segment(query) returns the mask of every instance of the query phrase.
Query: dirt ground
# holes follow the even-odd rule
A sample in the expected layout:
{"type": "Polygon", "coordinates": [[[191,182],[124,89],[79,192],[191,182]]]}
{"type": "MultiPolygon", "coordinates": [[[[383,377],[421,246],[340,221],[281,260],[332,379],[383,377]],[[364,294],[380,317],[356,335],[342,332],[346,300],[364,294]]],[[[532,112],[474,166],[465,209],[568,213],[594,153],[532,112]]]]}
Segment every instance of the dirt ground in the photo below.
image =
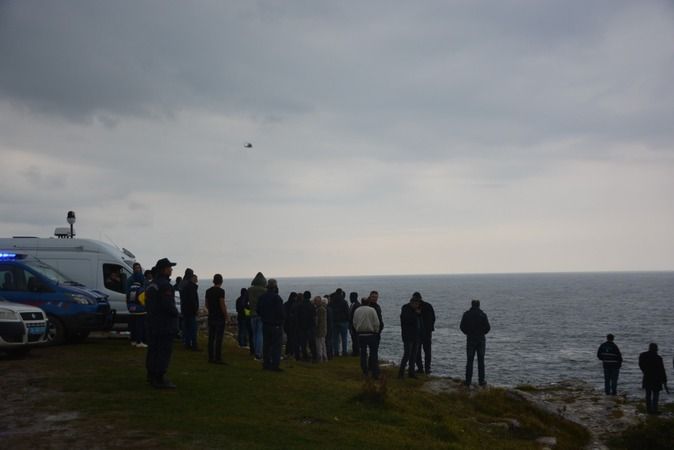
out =
{"type": "Polygon", "coordinates": [[[53,367],[58,367],[71,348],[70,346],[33,349],[26,357],[19,359],[11,358],[4,354],[0,355],[0,448],[7,449],[97,449],[120,448],[158,448],[159,446],[153,437],[139,431],[129,430],[120,430],[102,420],[84,416],[77,410],[64,410],[58,405],[65,394],[50,387],[49,379],[54,373],[53,367]]]}

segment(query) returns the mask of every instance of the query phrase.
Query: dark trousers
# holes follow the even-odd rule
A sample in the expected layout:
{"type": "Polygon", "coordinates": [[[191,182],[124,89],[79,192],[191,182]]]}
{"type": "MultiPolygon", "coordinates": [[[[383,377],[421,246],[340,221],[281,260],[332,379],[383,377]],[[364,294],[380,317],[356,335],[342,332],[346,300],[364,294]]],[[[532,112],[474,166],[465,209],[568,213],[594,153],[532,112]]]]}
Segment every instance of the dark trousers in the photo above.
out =
{"type": "Polygon", "coordinates": [[[431,370],[431,336],[424,336],[420,342],[420,346],[417,353],[416,362],[417,367],[419,371],[423,371],[427,374],[430,374],[431,370]],[[422,362],[422,349],[423,351],[423,365],[422,362]]]}
{"type": "Polygon", "coordinates": [[[646,394],[645,394],[647,413],[657,413],[658,411],[659,394],[659,390],[650,389],[646,388],[646,394]]]}
{"type": "Polygon", "coordinates": [[[196,349],[197,347],[197,325],[196,316],[183,316],[183,341],[185,346],[189,348],[196,349]]]}
{"type": "Polygon", "coordinates": [[[352,346],[352,356],[359,356],[360,350],[360,348],[358,340],[358,335],[353,328],[350,328],[349,330],[351,338],[352,346]]]}
{"type": "Polygon", "coordinates": [[[469,386],[472,382],[473,366],[475,354],[477,353],[478,365],[478,374],[479,384],[481,385],[485,383],[485,369],[484,360],[486,345],[486,340],[484,337],[478,338],[469,338],[467,340],[467,356],[466,375],[465,384],[469,386]]]}
{"type": "Polygon", "coordinates": [[[292,355],[294,356],[297,345],[296,340],[297,340],[296,333],[295,329],[287,329],[286,332],[286,338],[285,355],[289,356],[292,355]]]}
{"type": "Polygon", "coordinates": [[[619,375],[620,367],[617,365],[604,365],[603,370],[604,368],[605,394],[608,395],[617,395],[617,384],[619,375]]]}
{"type": "Polygon", "coordinates": [[[419,347],[419,340],[403,340],[404,352],[400,365],[399,372],[399,377],[403,375],[406,367],[408,366],[408,370],[409,376],[415,376],[414,369],[415,364],[417,359],[417,355],[419,347]]]}
{"type": "Polygon", "coordinates": [[[269,369],[275,369],[279,367],[280,361],[282,342],[282,329],[280,325],[267,324],[263,324],[263,367],[269,369]]]}
{"type": "Polygon", "coordinates": [[[208,329],[208,361],[211,362],[222,361],[222,346],[223,338],[225,327],[225,323],[223,322],[221,323],[217,323],[209,324],[208,329]]]}
{"type": "Polygon", "coordinates": [[[363,374],[367,376],[370,372],[372,374],[373,378],[378,379],[380,371],[378,361],[379,335],[373,334],[369,335],[359,335],[358,339],[360,346],[360,363],[363,374]]]}
{"type": "Polygon", "coordinates": [[[165,374],[169,365],[172,351],[174,334],[160,334],[148,333],[148,346],[146,358],[146,367],[148,375],[151,379],[161,379],[165,374]]]}
{"type": "Polygon", "coordinates": [[[144,343],[146,340],[145,331],[146,327],[145,322],[145,314],[141,315],[129,315],[129,326],[130,336],[131,342],[140,343],[144,343]]]}
{"type": "Polygon", "coordinates": [[[301,359],[306,360],[310,359],[307,352],[307,344],[311,352],[311,356],[313,360],[316,360],[317,355],[316,352],[316,344],[314,330],[310,329],[306,330],[299,329],[297,336],[297,344],[295,348],[295,357],[298,361],[301,359]]]}
{"type": "Polygon", "coordinates": [[[244,317],[245,328],[247,332],[249,349],[250,356],[255,354],[254,341],[254,335],[251,320],[249,316],[244,317]]]}
{"type": "Polygon", "coordinates": [[[237,337],[238,343],[240,347],[244,347],[248,345],[248,332],[246,324],[246,318],[240,315],[237,315],[237,337]]]}

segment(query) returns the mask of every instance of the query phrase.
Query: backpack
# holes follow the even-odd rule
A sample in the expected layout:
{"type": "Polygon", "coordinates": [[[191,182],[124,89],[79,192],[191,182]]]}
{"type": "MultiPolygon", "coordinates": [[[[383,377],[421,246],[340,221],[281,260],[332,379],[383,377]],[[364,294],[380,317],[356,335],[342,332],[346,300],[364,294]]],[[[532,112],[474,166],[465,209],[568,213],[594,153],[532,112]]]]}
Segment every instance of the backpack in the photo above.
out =
{"type": "Polygon", "coordinates": [[[140,283],[135,282],[130,286],[129,293],[127,296],[127,308],[130,314],[140,314],[145,313],[145,287],[140,283]]]}

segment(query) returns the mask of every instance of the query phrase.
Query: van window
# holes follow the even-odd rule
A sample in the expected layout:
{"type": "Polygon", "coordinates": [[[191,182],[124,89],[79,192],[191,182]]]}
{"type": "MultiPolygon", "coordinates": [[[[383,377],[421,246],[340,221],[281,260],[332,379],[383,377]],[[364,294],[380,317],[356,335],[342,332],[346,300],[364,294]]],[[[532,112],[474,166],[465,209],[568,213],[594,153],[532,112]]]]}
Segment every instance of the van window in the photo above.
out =
{"type": "Polygon", "coordinates": [[[11,291],[15,290],[15,286],[16,286],[14,274],[11,266],[0,265],[0,290],[7,291],[11,291]]]}
{"type": "Polygon", "coordinates": [[[106,288],[119,293],[126,293],[126,288],[128,277],[130,276],[130,272],[124,267],[118,264],[104,263],[102,267],[103,269],[103,274],[104,284],[106,288]]]}

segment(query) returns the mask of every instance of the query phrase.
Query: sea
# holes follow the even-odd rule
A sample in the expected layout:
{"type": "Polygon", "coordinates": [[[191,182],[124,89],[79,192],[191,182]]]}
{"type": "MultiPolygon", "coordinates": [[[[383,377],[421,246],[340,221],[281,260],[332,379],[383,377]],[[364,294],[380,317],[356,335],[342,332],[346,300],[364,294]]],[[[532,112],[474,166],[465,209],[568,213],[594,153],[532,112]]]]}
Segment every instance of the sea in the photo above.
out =
{"type": "MultiPolygon", "coordinates": [[[[597,349],[608,333],[613,333],[624,359],[619,381],[619,391],[633,397],[641,396],[641,374],[638,364],[639,353],[647,350],[650,342],[658,343],[670,379],[674,379],[673,360],[674,350],[674,272],[604,272],[588,273],[493,274],[278,278],[281,296],[286,300],[291,291],[311,291],[313,295],[327,295],[340,287],[348,294],[356,291],[361,299],[372,290],[377,290],[385,324],[380,347],[380,359],[398,363],[403,353],[399,319],[401,308],[417,290],[434,308],[437,317],[433,337],[433,375],[463,378],[465,371],[465,338],[458,328],[462,315],[470,306],[471,299],[478,299],[491,324],[491,332],[487,335],[486,360],[487,382],[493,385],[512,387],[525,384],[543,386],[563,380],[580,380],[591,383],[603,392],[603,375],[601,363],[596,356],[597,349]]],[[[234,304],[241,288],[250,286],[251,279],[227,279],[224,283],[228,311],[235,311],[234,304]]],[[[201,295],[210,285],[210,281],[202,280],[200,286],[201,295]]]]}

